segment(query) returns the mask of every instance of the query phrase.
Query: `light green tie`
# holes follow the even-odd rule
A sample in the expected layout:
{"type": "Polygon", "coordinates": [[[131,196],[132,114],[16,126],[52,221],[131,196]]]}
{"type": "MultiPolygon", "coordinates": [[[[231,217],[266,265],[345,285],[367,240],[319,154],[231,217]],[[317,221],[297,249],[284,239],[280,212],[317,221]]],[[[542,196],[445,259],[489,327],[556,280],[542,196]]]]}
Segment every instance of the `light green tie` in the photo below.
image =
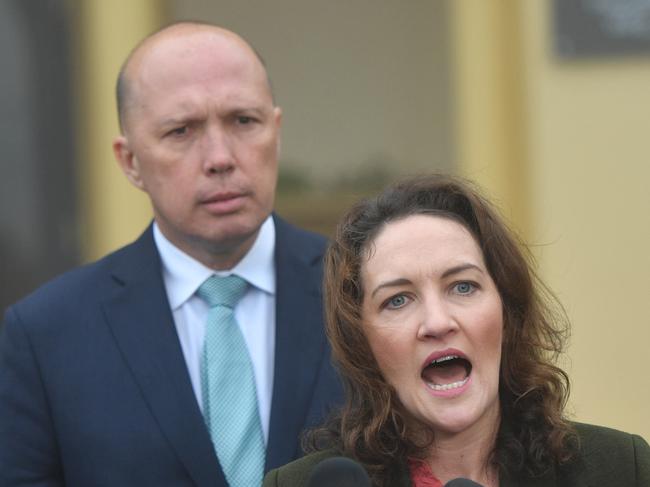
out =
{"type": "Polygon", "coordinates": [[[197,294],[210,305],[201,368],[204,415],[220,463],[230,487],[256,487],[262,484],[264,466],[265,450],[258,407],[254,373],[247,347],[234,315],[234,307],[246,290],[248,284],[242,278],[233,275],[226,277],[211,276],[200,287],[197,294]]]}

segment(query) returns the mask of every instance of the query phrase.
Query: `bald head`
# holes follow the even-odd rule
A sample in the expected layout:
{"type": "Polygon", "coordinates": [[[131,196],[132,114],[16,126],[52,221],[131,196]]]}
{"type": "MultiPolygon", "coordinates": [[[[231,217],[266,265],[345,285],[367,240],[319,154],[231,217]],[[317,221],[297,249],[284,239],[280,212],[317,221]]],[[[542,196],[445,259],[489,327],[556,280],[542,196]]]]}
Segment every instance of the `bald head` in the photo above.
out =
{"type": "Polygon", "coordinates": [[[265,67],[249,44],[232,32],[210,25],[184,22],[167,27],[145,39],[133,51],[122,68],[118,90],[122,131],[113,141],[113,150],[117,160],[129,181],[149,195],[157,224],[164,236],[180,249],[210,268],[228,269],[237,263],[254,242],[260,227],[272,211],[277,177],[282,111],[274,104],[265,67]]]}
{"type": "Polygon", "coordinates": [[[234,50],[242,57],[242,61],[250,63],[263,74],[269,95],[273,99],[271,83],[263,60],[254,48],[240,36],[231,31],[208,23],[192,22],[185,21],[172,24],[159,30],[142,40],[131,52],[123,64],[118,75],[116,86],[116,96],[119,124],[123,133],[126,129],[127,121],[138,100],[138,81],[142,74],[142,69],[146,69],[147,62],[154,56],[164,56],[166,50],[175,52],[182,55],[183,51],[190,52],[196,43],[209,42],[214,46],[215,54],[220,50],[234,50]]]}

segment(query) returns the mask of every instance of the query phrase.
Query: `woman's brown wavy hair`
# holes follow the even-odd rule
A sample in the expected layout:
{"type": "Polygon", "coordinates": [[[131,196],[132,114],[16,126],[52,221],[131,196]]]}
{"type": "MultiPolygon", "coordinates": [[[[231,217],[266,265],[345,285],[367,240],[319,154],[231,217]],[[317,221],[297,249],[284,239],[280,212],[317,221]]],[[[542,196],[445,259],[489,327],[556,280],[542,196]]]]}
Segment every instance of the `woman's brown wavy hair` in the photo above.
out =
{"type": "Polygon", "coordinates": [[[348,212],[338,226],[336,235],[327,252],[325,263],[325,304],[327,333],[332,346],[333,356],[346,387],[346,403],[327,425],[311,432],[306,438],[305,447],[310,451],[332,447],[364,464],[377,486],[389,485],[408,457],[423,457],[434,439],[432,431],[423,441],[421,424],[415,432],[412,419],[399,401],[396,391],[384,379],[362,329],[361,309],[364,291],[360,276],[363,263],[375,238],[385,225],[413,214],[428,214],[454,219],[469,230],[481,248],[487,268],[496,285],[503,303],[504,327],[499,387],[502,422],[490,460],[503,474],[537,476],[570,458],[577,444],[577,438],[571,425],[562,414],[569,392],[569,376],[553,363],[563,349],[569,331],[565,313],[550,291],[536,277],[529,254],[507,227],[490,203],[467,181],[443,175],[432,175],[400,182],[388,188],[375,198],[361,201],[348,212]]]}

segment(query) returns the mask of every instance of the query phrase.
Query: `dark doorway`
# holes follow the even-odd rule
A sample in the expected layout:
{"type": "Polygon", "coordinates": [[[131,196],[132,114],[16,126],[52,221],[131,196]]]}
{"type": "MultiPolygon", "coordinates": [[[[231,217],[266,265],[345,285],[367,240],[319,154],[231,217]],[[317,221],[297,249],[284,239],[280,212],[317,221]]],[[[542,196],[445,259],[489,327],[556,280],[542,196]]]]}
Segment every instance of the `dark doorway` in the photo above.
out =
{"type": "Polygon", "coordinates": [[[0,220],[0,310],[4,308],[43,282],[78,262],[79,248],[77,225],[76,168],[73,141],[73,115],[68,13],[63,0],[5,0],[0,3],[0,61],[3,65],[0,80],[0,220]]]}

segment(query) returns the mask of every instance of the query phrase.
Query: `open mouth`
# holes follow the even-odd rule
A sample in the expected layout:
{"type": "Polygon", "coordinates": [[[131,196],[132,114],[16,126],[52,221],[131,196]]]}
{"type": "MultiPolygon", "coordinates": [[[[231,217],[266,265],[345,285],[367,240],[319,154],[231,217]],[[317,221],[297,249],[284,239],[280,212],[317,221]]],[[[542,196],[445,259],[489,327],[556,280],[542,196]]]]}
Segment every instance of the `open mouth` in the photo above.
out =
{"type": "Polygon", "coordinates": [[[469,379],[471,373],[472,367],[471,363],[466,359],[457,355],[447,355],[436,359],[432,361],[422,370],[421,375],[422,379],[430,389],[437,391],[443,391],[460,388],[466,384],[469,379]]]}

